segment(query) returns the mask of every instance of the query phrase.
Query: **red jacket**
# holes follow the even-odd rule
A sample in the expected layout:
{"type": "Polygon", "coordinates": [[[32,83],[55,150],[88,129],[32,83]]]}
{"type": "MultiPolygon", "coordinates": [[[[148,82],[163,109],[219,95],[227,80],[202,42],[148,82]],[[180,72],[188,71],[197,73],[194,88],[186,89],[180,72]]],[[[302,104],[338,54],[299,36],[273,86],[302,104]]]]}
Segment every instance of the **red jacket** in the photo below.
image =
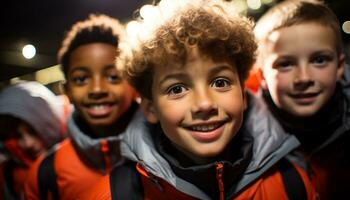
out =
{"type": "MultiPolygon", "coordinates": [[[[287,200],[288,196],[281,172],[280,163],[289,152],[298,145],[294,137],[282,132],[279,126],[274,126],[274,120],[264,111],[265,107],[259,107],[259,103],[250,107],[252,115],[246,119],[245,125],[251,128],[252,132],[242,131],[233,138],[239,143],[232,146],[239,155],[239,159],[227,160],[200,165],[181,165],[182,160],[178,160],[179,152],[167,147],[172,146],[163,138],[165,137],[158,126],[145,125],[147,121],[142,115],[129,124],[129,128],[125,134],[121,146],[122,152],[125,157],[137,163],[137,174],[134,167],[130,167],[130,175],[125,176],[126,171],[124,166],[114,169],[111,176],[104,177],[99,184],[94,186],[82,199],[111,199],[111,194],[119,194],[118,190],[124,192],[129,187],[132,191],[127,193],[129,197],[140,196],[144,199],[227,199],[231,198],[238,199],[274,200],[276,199],[287,200]],[[140,174],[133,182],[128,179],[140,174]],[[118,180],[125,180],[126,184],[120,184],[118,180]]],[[[288,162],[303,183],[297,185],[296,187],[305,186],[307,200],[316,200],[316,194],[308,178],[303,171],[297,166],[292,165],[288,162]]]]}
{"type": "MultiPolygon", "coordinates": [[[[74,112],[68,121],[68,130],[69,138],[62,142],[58,148],[53,152],[35,163],[31,169],[28,180],[25,186],[25,192],[27,200],[35,200],[40,199],[40,195],[48,195],[42,192],[53,191],[57,190],[57,196],[61,199],[79,199],[79,196],[89,190],[93,184],[98,182],[105,175],[110,172],[111,168],[122,164],[124,160],[120,154],[120,141],[122,135],[118,135],[101,138],[92,138],[85,132],[83,127],[88,126],[83,120],[79,121],[79,114],[74,112]],[[48,177],[50,173],[41,170],[42,163],[52,163],[54,171],[55,177],[54,183],[56,187],[45,190],[38,186],[41,184],[45,187],[54,184],[47,184],[47,182],[52,183],[52,179],[43,181],[43,183],[39,182],[37,178],[48,177]],[[51,162],[45,162],[53,158],[51,162]]],[[[135,103],[126,114],[134,114],[138,107],[135,103]]]]}
{"type": "MultiPolygon", "coordinates": [[[[97,182],[105,175],[100,172],[88,166],[82,162],[69,139],[66,139],[58,148],[55,153],[54,163],[54,167],[56,172],[58,188],[60,195],[60,199],[78,199],[79,195],[86,192],[88,188],[90,188],[92,183],[97,182]]],[[[41,162],[43,158],[41,158],[31,167],[27,183],[25,187],[26,200],[38,200],[40,199],[38,183],[38,169],[41,162]]]]}
{"type": "MultiPolygon", "coordinates": [[[[268,171],[257,180],[252,183],[241,192],[234,196],[232,199],[239,200],[289,200],[285,190],[281,174],[277,168],[272,168],[268,171]]],[[[155,178],[144,170],[141,165],[137,165],[137,170],[141,176],[143,191],[143,199],[148,200],[193,200],[197,199],[178,190],[163,179],[158,179],[157,185],[153,180],[155,178]]],[[[93,200],[97,199],[102,200],[112,200],[110,176],[109,175],[103,178],[103,179],[81,198],[83,200],[93,200]]],[[[316,194],[312,185],[303,170],[295,165],[298,172],[301,176],[306,188],[308,200],[316,200],[316,194]]]]}

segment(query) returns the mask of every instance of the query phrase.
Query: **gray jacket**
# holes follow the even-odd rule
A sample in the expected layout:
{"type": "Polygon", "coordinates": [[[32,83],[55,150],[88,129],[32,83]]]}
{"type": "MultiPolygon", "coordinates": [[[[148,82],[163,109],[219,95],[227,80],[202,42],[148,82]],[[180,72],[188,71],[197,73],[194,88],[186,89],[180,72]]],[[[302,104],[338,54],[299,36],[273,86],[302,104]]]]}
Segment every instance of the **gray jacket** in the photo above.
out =
{"type": "MultiPolygon", "coordinates": [[[[264,103],[250,95],[250,107],[246,114],[247,116],[244,125],[249,130],[251,135],[254,139],[253,148],[253,156],[251,161],[244,174],[237,184],[235,193],[239,192],[241,189],[261,176],[268,169],[283,157],[300,145],[295,137],[284,133],[284,131],[271,115],[264,103]]],[[[182,192],[200,199],[210,199],[209,196],[195,185],[175,175],[166,159],[159,154],[152,139],[150,130],[146,120],[142,113],[139,113],[130,124],[128,129],[124,135],[121,145],[122,155],[131,160],[140,163],[146,171],[160,178],[165,180],[170,184],[182,192]]]]}

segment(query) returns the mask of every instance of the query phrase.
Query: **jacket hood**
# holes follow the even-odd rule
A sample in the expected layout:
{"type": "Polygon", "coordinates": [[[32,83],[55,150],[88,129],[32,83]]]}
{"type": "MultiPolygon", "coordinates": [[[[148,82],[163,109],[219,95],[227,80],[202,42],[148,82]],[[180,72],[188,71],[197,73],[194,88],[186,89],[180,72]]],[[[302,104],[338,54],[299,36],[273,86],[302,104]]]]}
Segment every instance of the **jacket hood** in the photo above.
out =
{"type": "Polygon", "coordinates": [[[22,82],[6,87],[0,94],[0,114],[5,115],[10,115],[20,119],[30,124],[39,135],[47,148],[51,147],[62,139],[65,134],[62,129],[62,125],[64,118],[64,112],[63,105],[64,103],[61,98],[57,96],[44,86],[37,82],[30,81],[28,82],[22,82]]]}
{"type": "MultiPolygon", "coordinates": [[[[245,114],[245,120],[243,129],[247,128],[249,131],[244,132],[244,134],[249,134],[253,137],[252,158],[242,177],[237,183],[235,189],[235,194],[244,187],[261,176],[264,172],[298,146],[300,144],[295,137],[285,133],[282,128],[272,116],[263,102],[248,93],[249,103],[249,108],[245,114]]],[[[197,187],[189,182],[176,176],[167,160],[159,153],[153,141],[151,134],[155,134],[151,128],[150,124],[146,120],[143,114],[140,111],[129,126],[123,138],[121,145],[121,149],[122,155],[131,160],[140,163],[146,171],[156,176],[165,180],[182,192],[200,199],[210,199],[210,197],[197,187]]]]}

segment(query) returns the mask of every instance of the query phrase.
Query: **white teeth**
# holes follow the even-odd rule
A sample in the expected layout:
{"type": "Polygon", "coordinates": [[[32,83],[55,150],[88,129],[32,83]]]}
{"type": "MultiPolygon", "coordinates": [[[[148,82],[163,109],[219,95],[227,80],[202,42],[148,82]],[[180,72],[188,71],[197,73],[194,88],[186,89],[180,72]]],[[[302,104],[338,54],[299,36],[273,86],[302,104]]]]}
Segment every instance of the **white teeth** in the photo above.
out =
{"type": "Polygon", "coordinates": [[[194,126],[190,128],[194,131],[200,131],[204,132],[211,131],[217,128],[219,126],[218,124],[216,125],[211,125],[195,126],[194,126]]]}
{"type": "Polygon", "coordinates": [[[106,105],[93,105],[89,107],[92,109],[99,110],[101,110],[106,108],[106,105]]]}

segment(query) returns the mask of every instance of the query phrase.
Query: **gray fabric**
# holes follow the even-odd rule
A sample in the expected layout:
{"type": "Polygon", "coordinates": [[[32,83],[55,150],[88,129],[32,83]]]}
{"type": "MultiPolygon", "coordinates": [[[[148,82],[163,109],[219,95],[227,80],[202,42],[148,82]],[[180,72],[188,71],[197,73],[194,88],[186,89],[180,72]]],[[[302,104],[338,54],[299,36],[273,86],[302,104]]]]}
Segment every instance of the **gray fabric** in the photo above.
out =
{"type": "MultiPolygon", "coordinates": [[[[120,150],[120,142],[123,137],[124,133],[120,133],[119,135],[106,137],[102,138],[92,138],[82,132],[75,122],[72,114],[68,121],[68,134],[71,139],[75,149],[80,157],[87,165],[91,166],[96,169],[103,173],[106,173],[106,169],[104,157],[103,153],[101,151],[101,140],[108,140],[110,164],[112,168],[120,165],[124,163],[124,159],[121,155],[120,150]]],[[[133,116],[134,119],[137,116],[133,116]]]]}
{"type": "MultiPolygon", "coordinates": [[[[299,145],[299,143],[295,137],[284,133],[282,128],[272,116],[263,102],[251,96],[250,110],[245,125],[250,131],[254,138],[253,153],[253,157],[251,162],[242,178],[237,184],[236,193],[240,191],[245,186],[257,179],[262,174],[280,159],[285,156],[299,145]]],[[[194,185],[176,176],[165,159],[157,152],[150,135],[150,131],[147,126],[147,122],[142,113],[138,113],[137,117],[131,122],[125,134],[121,144],[122,155],[131,160],[138,162],[150,173],[165,180],[182,192],[200,199],[210,199],[206,194],[194,185]]]]}
{"type": "Polygon", "coordinates": [[[61,119],[63,119],[63,112],[62,101],[53,93],[49,89],[37,82],[31,81],[27,82],[23,82],[9,86],[0,93],[0,114],[10,115],[25,121],[33,127],[43,140],[46,147],[50,147],[62,139],[61,130],[61,119]]]}

